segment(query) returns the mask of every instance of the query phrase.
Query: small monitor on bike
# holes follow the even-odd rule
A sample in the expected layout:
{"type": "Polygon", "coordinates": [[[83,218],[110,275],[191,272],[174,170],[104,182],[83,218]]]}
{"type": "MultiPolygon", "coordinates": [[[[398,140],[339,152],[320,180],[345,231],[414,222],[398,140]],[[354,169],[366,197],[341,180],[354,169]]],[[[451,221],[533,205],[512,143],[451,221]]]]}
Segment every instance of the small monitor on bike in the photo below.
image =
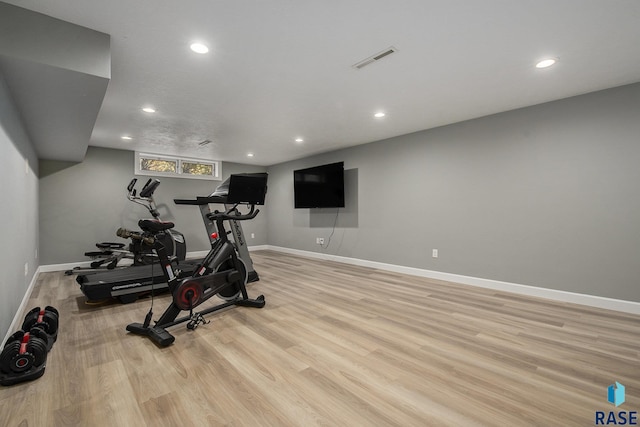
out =
{"type": "Polygon", "coordinates": [[[264,205],[267,189],[267,183],[268,173],[246,173],[244,174],[232,174],[229,179],[229,188],[227,198],[227,203],[232,204],[241,204],[264,205]]]}

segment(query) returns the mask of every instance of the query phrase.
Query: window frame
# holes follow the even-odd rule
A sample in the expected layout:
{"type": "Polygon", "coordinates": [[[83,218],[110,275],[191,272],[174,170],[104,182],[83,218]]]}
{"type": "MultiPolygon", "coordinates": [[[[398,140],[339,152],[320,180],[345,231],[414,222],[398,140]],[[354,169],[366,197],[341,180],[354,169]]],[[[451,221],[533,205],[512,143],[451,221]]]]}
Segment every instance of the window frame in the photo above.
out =
{"type": "Polygon", "coordinates": [[[163,155],[136,151],[134,158],[134,174],[139,175],[163,177],[194,179],[205,180],[222,180],[222,162],[217,160],[189,158],[191,157],[163,155]],[[176,161],[176,172],[164,172],[145,170],[140,168],[141,159],[150,159],[157,160],[176,161]],[[194,163],[212,166],[213,175],[199,175],[184,173],[182,171],[182,162],[194,163]]]}

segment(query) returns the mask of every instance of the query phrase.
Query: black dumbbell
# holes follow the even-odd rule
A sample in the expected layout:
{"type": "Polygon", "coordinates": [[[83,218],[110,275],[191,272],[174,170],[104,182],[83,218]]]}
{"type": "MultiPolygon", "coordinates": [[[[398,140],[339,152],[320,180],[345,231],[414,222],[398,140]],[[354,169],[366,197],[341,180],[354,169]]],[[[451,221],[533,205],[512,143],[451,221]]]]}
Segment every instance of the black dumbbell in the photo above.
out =
{"type": "Polygon", "coordinates": [[[28,372],[33,369],[43,368],[46,361],[47,353],[47,335],[42,329],[35,327],[27,333],[21,330],[14,333],[8,340],[0,356],[0,372],[9,375],[14,375],[28,372]]]}
{"type": "Polygon", "coordinates": [[[36,326],[46,333],[47,337],[47,348],[50,350],[57,338],[59,322],[59,313],[54,307],[46,306],[43,310],[39,307],[34,308],[28,312],[23,323],[22,328],[23,331],[29,331],[36,326]]]}

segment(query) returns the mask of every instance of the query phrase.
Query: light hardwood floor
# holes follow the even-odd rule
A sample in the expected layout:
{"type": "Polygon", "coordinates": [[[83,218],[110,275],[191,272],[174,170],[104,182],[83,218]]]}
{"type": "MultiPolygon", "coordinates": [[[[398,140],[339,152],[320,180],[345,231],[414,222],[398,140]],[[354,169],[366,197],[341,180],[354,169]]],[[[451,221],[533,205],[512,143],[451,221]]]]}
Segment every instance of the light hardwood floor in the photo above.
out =
{"type": "MultiPolygon", "coordinates": [[[[170,347],[159,349],[149,339],[128,334],[124,327],[132,321],[142,321],[149,308],[149,298],[130,304],[87,305],[73,278],[59,273],[41,273],[27,308],[52,304],[61,314],[59,338],[49,354],[45,376],[32,382],[0,388],[0,426],[316,426],[572,426],[594,426],[596,411],[640,411],[640,316],[544,300],[337,263],[303,258],[270,251],[251,252],[261,280],[248,286],[251,297],[264,293],[267,303],[264,309],[234,308],[207,316],[212,322],[189,332],[183,324],[170,329],[177,341],[170,347]],[[617,381],[626,386],[626,403],[617,408],[607,402],[607,387],[617,381]]],[[[168,303],[168,295],[155,299],[155,319],[168,303]]]]}

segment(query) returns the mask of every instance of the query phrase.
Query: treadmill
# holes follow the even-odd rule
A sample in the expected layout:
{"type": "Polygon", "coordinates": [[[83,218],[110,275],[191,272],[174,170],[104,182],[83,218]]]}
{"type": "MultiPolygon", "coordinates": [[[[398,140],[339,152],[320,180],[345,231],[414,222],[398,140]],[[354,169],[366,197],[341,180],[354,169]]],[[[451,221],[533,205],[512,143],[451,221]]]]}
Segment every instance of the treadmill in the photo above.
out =
{"type": "MultiPolygon", "coordinates": [[[[89,301],[97,301],[114,298],[123,303],[130,303],[136,301],[139,296],[151,292],[164,292],[169,290],[162,268],[158,263],[149,265],[133,266],[118,270],[114,270],[78,275],[76,279],[83,293],[89,301]]],[[[253,185],[256,181],[250,178],[258,178],[265,183],[263,188],[266,188],[267,173],[251,173],[249,174],[234,174],[220,185],[216,189],[210,196],[198,196],[194,199],[174,199],[174,203],[181,205],[192,205],[199,206],[211,245],[214,241],[212,233],[217,232],[216,225],[207,219],[206,215],[211,212],[209,204],[224,204],[226,209],[230,208],[235,204],[233,197],[229,197],[229,180],[234,179],[234,186],[244,186],[243,191],[254,191],[253,185]]],[[[238,251],[239,256],[246,265],[248,274],[248,282],[258,281],[259,277],[253,266],[240,221],[232,220],[230,224],[231,234],[238,251]]],[[[184,278],[189,277],[197,270],[202,259],[180,261],[174,260],[174,270],[178,272],[178,278],[184,278]]]]}
{"type": "MultiPolygon", "coordinates": [[[[208,219],[207,215],[211,213],[210,204],[220,204],[224,205],[226,211],[239,202],[234,199],[234,195],[229,193],[230,182],[233,181],[233,187],[243,194],[250,194],[257,200],[263,201],[255,205],[264,205],[265,194],[257,194],[263,191],[266,191],[267,173],[244,173],[242,174],[233,174],[225,181],[209,196],[198,196],[194,199],[174,199],[174,203],[178,205],[187,205],[198,206],[208,236],[212,245],[213,243],[212,234],[218,232],[214,222],[208,219]]],[[[229,220],[231,234],[239,256],[246,265],[248,274],[248,282],[259,281],[259,275],[255,270],[249,253],[248,246],[242,228],[241,221],[229,220]]]]}

